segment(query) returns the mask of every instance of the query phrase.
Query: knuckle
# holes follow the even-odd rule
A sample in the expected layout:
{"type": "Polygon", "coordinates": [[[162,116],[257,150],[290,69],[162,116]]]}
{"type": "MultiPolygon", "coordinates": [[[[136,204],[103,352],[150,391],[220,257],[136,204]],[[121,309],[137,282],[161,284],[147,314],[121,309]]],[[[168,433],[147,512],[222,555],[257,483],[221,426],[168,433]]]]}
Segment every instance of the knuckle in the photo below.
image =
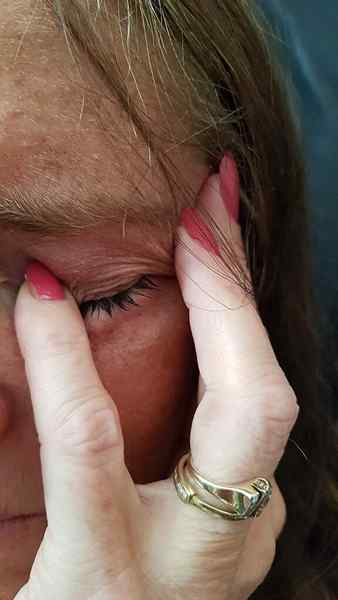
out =
{"type": "Polygon", "coordinates": [[[258,404],[260,414],[265,421],[270,425],[271,429],[282,435],[288,435],[295,423],[299,413],[299,405],[295,394],[292,388],[286,380],[284,382],[278,385],[265,388],[260,401],[258,404]]]}
{"type": "Polygon", "coordinates": [[[89,459],[97,460],[119,447],[122,443],[114,407],[110,398],[102,396],[102,391],[93,386],[77,394],[61,405],[54,419],[52,432],[46,435],[47,445],[56,445],[62,453],[75,458],[88,460],[89,459]]]}
{"type": "Polygon", "coordinates": [[[253,428],[259,455],[263,460],[268,459],[274,461],[279,460],[284,452],[285,447],[292,429],[298,417],[299,409],[296,397],[292,389],[287,383],[277,388],[266,389],[256,404],[256,410],[252,412],[251,420],[251,424],[253,428]]]}

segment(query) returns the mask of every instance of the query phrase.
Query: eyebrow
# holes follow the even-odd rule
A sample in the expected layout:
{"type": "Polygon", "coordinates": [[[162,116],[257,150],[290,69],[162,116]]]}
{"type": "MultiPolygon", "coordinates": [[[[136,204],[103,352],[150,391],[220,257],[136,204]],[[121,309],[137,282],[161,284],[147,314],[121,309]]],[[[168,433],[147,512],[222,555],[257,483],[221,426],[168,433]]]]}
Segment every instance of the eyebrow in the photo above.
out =
{"type": "Polygon", "coordinates": [[[145,197],[137,187],[125,197],[108,190],[104,192],[93,192],[89,189],[83,188],[76,195],[70,190],[60,189],[56,191],[52,190],[44,190],[37,185],[29,190],[16,186],[7,187],[0,184],[0,225],[7,227],[13,227],[21,231],[32,232],[45,235],[63,233],[80,230],[92,227],[103,221],[122,222],[126,221],[142,223],[150,223],[163,222],[164,217],[172,222],[177,216],[177,207],[175,203],[154,202],[154,198],[145,197]]]}

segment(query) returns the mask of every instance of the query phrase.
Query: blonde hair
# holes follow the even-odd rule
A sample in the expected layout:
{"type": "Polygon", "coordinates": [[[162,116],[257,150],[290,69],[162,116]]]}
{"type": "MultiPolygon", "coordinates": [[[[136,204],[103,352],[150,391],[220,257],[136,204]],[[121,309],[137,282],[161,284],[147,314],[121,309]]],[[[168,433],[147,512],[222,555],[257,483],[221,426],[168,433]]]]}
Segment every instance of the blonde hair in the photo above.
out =
{"type": "MultiPolygon", "coordinates": [[[[335,594],[328,565],[336,553],[338,540],[337,525],[337,505],[331,488],[337,477],[337,441],[332,424],[320,407],[319,358],[316,334],[312,327],[316,317],[311,291],[311,269],[306,205],[304,200],[303,167],[297,132],[291,113],[288,93],[270,50],[266,24],[250,0],[49,0],[62,27],[67,45],[76,65],[90,64],[104,86],[106,98],[116,100],[165,173],[173,191],[173,211],[176,197],[184,193],[170,156],[173,148],[190,146],[202,153],[211,170],[216,170],[225,151],[233,153],[239,169],[241,185],[241,225],[259,311],[268,331],[278,359],[297,395],[302,410],[293,435],[305,452],[308,460],[290,443],[277,471],[277,477],[288,505],[288,522],[279,540],[275,563],[265,582],[252,597],[258,599],[273,598],[306,600],[335,599],[335,594]],[[327,554],[312,546],[314,542],[326,545],[327,554]]],[[[189,204],[194,201],[185,190],[189,204]]]]}

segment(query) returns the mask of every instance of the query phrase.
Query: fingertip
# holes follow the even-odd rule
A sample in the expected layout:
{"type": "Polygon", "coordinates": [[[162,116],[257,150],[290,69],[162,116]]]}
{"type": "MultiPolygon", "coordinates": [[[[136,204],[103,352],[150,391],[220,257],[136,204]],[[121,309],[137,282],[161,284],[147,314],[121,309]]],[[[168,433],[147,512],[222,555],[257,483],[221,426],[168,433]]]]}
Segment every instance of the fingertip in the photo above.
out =
{"type": "Polygon", "coordinates": [[[41,283],[40,288],[32,283],[31,277],[25,278],[18,292],[14,309],[14,327],[21,352],[25,359],[38,350],[45,349],[47,341],[53,339],[55,343],[59,339],[83,338],[84,323],[76,301],[67,288],[63,288],[63,298],[55,301],[50,296],[55,293],[59,294],[58,286],[53,289],[53,281],[46,292],[41,283]]]}
{"type": "Polygon", "coordinates": [[[234,231],[237,233],[239,230],[239,225],[234,219],[232,212],[232,208],[228,206],[225,196],[221,177],[219,173],[215,173],[209,177],[204,186],[199,197],[196,207],[201,213],[204,219],[216,226],[216,230],[220,232],[222,231],[227,237],[231,238],[234,231]]]}
{"type": "Polygon", "coordinates": [[[44,300],[65,300],[65,291],[63,285],[55,275],[46,267],[41,263],[37,261],[32,261],[26,269],[24,277],[28,284],[28,291],[32,294],[35,299],[44,300]]]}
{"type": "Polygon", "coordinates": [[[223,202],[230,217],[233,221],[237,223],[239,222],[240,201],[240,182],[238,170],[236,162],[232,154],[226,153],[221,161],[219,170],[220,184],[220,190],[223,202]]]}
{"type": "Polygon", "coordinates": [[[212,231],[207,223],[202,219],[197,210],[189,208],[187,208],[182,211],[181,220],[181,225],[189,235],[191,239],[198,241],[199,245],[210,254],[216,256],[220,256],[220,251],[216,240],[212,231]]]}
{"type": "Polygon", "coordinates": [[[20,316],[22,311],[27,303],[32,303],[33,297],[30,289],[29,288],[29,283],[24,279],[18,291],[15,304],[14,313],[15,320],[15,324],[17,324],[17,321],[20,316]]]}

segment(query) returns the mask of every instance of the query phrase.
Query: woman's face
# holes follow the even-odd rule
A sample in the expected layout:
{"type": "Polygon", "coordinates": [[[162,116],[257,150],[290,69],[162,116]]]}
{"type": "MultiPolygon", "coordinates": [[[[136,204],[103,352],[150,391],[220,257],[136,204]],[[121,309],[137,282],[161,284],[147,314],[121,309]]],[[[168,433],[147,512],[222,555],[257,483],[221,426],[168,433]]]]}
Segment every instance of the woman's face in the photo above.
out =
{"type": "MultiPolygon", "coordinates": [[[[1,83],[0,106],[1,131],[0,138],[0,401],[0,512],[12,515],[41,512],[44,506],[38,443],[28,386],[14,331],[13,310],[17,291],[29,260],[40,260],[68,285],[79,302],[111,296],[128,288],[147,274],[157,287],[132,295],[139,305],[126,304],[127,310],[116,307],[112,313],[89,311],[85,319],[95,362],[102,380],[118,407],[124,433],[126,463],[135,481],[144,483],[165,476],[172,462],[184,426],[190,418],[196,383],[195,357],[185,308],[182,302],[173,266],[173,240],[168,220],[173,199],[164,177],[145,160],[147,150],[139,138],[131,146],[125,142],[130,132],[117,103],[110,104],[109,129],[119,131],[118,139],[111,145],[93,113],[86,94],[78,85],[79,79],[61,29],[39,2],[34,12],[30,1],[4,0],[0,8],[0,61],[1,83]],[[121,205],[135,207],[138,201],[133,185],[148,199],[150,215],[152,202],[163,208],[162,227],[127,219],[129,212],[118,210],[121,205]],[[108,213],[106,218],[76,232],[84,213],[81,208],[87,203],[108,213]],[[6,203],[12,212],[36,225],[34,233],[4,222],[6,203]],[[52,230],[67,220],[68,228],[62,233],[52,230]],[[50,229],[45,235],[42,230],[47,224],[50,229]],[[111,215],[116,206],[116,219],[111,215]]],[[[46,525],[45,518],[34,522],[10,540],[0,537],[0,600],[9,600],[27,578],[46,525]]],[[[181,150],[171,157],[180,167],[180,177],[197,193],[207,173],[207,166],[192,152],[181,150]]],[[[83,89],[92,82],[82,81],[83,89]]]]}

